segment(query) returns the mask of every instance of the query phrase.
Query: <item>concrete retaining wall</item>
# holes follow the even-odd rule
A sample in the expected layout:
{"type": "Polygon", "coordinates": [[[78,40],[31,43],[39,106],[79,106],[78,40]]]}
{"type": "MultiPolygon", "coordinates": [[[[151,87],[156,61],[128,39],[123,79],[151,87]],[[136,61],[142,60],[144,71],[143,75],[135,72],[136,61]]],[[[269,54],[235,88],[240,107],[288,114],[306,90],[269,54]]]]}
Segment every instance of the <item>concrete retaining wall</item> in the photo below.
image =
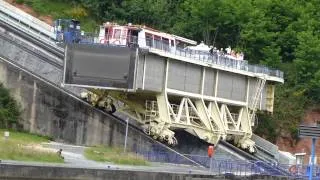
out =
{"type": "Polygon", "coordinates": [[[21,180],[26,180],[24,179],[32,180],[39,179],[46,180],[50,179],[51,180],[86,180],[197,180],[205,180],[210,178],[210,175],[182,174],[171,173],[157,172],[152,172],[138,171],[126,170],[92,169],[76,168],[62,167],[42,166],[20,165],[14,165],[6,164],[4,165],[0,165],[0,179],[9,177],[21,180]]]}
{"type": "Polygon", "coordinates": [[[284,177],[261,176],[255,175],[257,176],[238,177],[231,175],[222,176],[214,175],[187,174],[168,172],[154,172],[140,171],[126,170],[94,169],[74,168],[64,167],[42,166],[20,165],[0,164],[0,179],[15,180],[81,180],[210,180],[233,179],[250,179],[261,180],[265,179],[274,180],[285,180],[290,178],[284,177]]]}

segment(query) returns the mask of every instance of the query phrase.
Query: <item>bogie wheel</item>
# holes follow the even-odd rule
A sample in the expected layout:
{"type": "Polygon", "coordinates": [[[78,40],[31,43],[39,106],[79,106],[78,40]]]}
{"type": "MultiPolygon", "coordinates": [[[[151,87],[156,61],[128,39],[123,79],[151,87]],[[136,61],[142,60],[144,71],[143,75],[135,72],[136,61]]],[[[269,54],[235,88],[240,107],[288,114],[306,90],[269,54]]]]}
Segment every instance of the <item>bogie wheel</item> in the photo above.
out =
{"type": "Polygon", "coordinates": [[[116,112],[116,108],[114,104],[111,104],[110,106],[111,108],[112,109],[107,112],[110,114],[114,114],[112,113],[116,112]]]}
{"type": "Polygon", "coordinates": [[[150,134],[150,132],[151,128],[149,127],[147,127],[143,129],[144,133],[148,134],[149,136],[150,134]]]}
{"type": "Polygon", "coordinates": [[[174,137],[170,137],[172,138],[168,139],[168,144],[173,147],[174,145],[175,147],[178,143],[177,139],[174,137]]]}

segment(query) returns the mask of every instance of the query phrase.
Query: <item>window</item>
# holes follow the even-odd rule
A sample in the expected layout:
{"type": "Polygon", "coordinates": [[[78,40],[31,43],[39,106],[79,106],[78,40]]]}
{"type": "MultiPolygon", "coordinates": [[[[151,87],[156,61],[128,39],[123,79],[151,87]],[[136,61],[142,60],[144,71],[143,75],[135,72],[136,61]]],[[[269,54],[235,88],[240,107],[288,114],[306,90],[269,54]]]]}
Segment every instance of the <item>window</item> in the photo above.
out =
{"type": "Polygon", "coordinates": [[[145,34],[146,40],[146,45],[150,47],[154,46],[153,45],[153,39],[151,34],[147,33],[145,34]]]}
{"type": "Polygon", "coordinates": [[[162,49],[161,37],[159,36],[154,35],[154,41],[155,47],[153,48],[162,49]]]}
{"type": "Polygon", "coordinates": [[[169,51],[170,47],[169,49],[169,39],[165,38],[162,38],[162,50],[169,51]]]}

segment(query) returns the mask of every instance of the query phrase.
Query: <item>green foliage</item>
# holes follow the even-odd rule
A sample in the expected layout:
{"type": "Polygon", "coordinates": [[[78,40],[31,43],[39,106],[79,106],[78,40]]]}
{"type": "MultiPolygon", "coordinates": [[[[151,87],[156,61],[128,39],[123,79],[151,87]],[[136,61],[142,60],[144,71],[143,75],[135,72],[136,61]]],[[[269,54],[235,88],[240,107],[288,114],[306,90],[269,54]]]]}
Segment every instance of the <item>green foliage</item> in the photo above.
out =
{"type": "Polygon", "coordinates": [[[142,157],[136,154],[129,152],[124,153],[122,148],[117,148],[101,146],[96,146],[98,147],[90,147],[85,150],[85,157],[92,160],[102,162],[110,162],[118,164],[137,165],[146,165],[148,164],[146,160],[142,157]]]}
{"type": "Polygon", "coordinates": [[[5,128],[11,127],[12,124],[17,124],[20,116],[20,109],[17,102],[15,100],[10,94],[8,89],[5,89],[1,83],[0,85],[0,127],[5,128]]]}
{"type": "Polygon", "coordinates": [[[67,9],[66,14],[73,18],[78,19],[80,19],[88,16],[88,14],[86,10],[86,9],[83,8],[79,6],[77,6],[71,9],[72,10],[68,10],[67,9]]]}
{"type": "MultiPolygon", "coordinates": [[[[24,0],[20,2],[26,4],[31,7],[34,11],[40,15],[48,15],[55,19],[63,18],[67,19],[72,18],[80,20],[82,25],[82,29],[90,32],[95,30],[97,26],[97,22],[96,21],[84,6],[75,1],[61,0],[24,0]]],[[[92,10],[92,12],[96,12],[94,11],[92,10]]]]}
{"type": "Polygon", "coordinates": [[[267,114],[262,112],[258,113],[259,121],[258,127],[255,132],[260,135],[266,137],[273,142],[275,142],[277,137],[281,134],[288,134],[295,138],[297,137],[297,128],[300,122],[303,117],[305,108],[308,100],[303,94],[293,90],[286,85],[280,85],[276,86],[275,99],[275,105],[273,114],[267,114]]]}

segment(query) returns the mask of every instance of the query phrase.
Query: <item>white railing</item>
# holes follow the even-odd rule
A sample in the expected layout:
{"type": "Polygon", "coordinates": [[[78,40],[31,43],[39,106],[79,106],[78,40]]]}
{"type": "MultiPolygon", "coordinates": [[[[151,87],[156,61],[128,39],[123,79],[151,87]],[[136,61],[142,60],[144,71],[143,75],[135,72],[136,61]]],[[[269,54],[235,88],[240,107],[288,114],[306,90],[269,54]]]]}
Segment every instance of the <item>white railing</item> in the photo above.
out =
{"type": "Polygon", "coordinates": [[[50,45],[61,49],[62,52],[63,50],[63,49],[57,46],[54,41],[49,38],[50,37],[45,36],[39,32],[38,32],[31,28],[12,18],[5,15],[0,12],[0,21],[2,21],[12,26],[29,35],[41,41],[47,43],[45,44],[50,44],[50,45]]]}
{"type": "Polygon", "coordinates": [[[279,70],[266,67],[262,65],[255,65],[249,64],[247,60],[239,60],[231,58],[223,54],[217,53],[213,53],[182,49],[183,48],[173,47],[168,44],[161,41],[154,42],[153,39],[145,38],[141,40],[147,42],[153,42],[142,46],[139,43],[138,37],[134,36],[124,36],[120,37],[116,40],[112,39],[113,41],[104,38],[109,36],[107,35],[104,37],[93,34],[88,33],[82,35],[80,43],[97,44],[102,44],[114,46],[121,46],[138,45],[140,48],[147,49],[153,53],[156,53],[160,55],[173,57],[174,58],[182,58],[186,59],[190,61],[199,62],[212,65],[217,65],[224,68],[232,69],[236,69],[242,71],[264,74],[282,79],[283,79],[283,72],[279,70]]]}
{"type": "Polygon", "coordinates": [[[38,31],[42,33],[51,38],[55,39],[55,35],[52,30],[53,30],[53,27],[42,21],[36,18],[8,3],[3,0],[0,0],[0,11],[5,14],[12,17],[13,18],[20,21],[38,31]]]}

